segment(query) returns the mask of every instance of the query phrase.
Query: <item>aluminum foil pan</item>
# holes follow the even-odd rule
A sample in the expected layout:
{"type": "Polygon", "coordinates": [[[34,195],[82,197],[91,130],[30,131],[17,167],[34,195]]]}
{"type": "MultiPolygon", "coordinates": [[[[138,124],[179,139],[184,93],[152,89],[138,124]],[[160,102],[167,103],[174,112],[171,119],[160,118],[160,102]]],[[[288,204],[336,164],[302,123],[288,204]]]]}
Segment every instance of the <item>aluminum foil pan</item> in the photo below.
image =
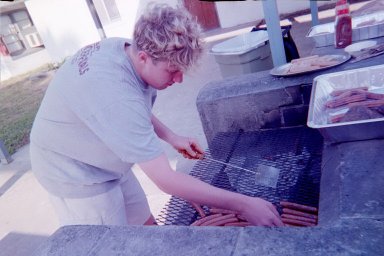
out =
{"type": "Polygon", "coordinates": [[[329,123],[329,116],[336,115],[345,110],[342,108],[331,110],[325,107],[325,103],[331,98],[330,93],[335,90],[356,88],[366,86],[368,90],[377,93],[384,93],[384,65],[378,65],[369,67],[345,71],[326,74],[315,77],[313,82],[308,115],[307,125],[312,128],[318,129],[326,141],[333,143],[340,142],[372,139],[379,138],[384,138],[384,118],[378,118],[347,122],[329,123]]]}
{"type": "Polygon", "coordinates": [[[251,32],[239,35],[220,43],[213,46],[210,52],[215,55],[239,55],[247,53],[266,44],[268,40],[268,35],[267,31],[259,31],[251,32]]]}
{"type": "MultiPolygon", "coordinates": [[[[363,40],[373,38],[384,36],[384,11],[381,11],[356,17],[352,17],[352,41],[354,42],[363,40]]],[[[310,29],[306,36],[313,39],[316,47],[320,47],[334,45],[335,36],[334,33],[334,22],[314,26],[310,29]]]]}

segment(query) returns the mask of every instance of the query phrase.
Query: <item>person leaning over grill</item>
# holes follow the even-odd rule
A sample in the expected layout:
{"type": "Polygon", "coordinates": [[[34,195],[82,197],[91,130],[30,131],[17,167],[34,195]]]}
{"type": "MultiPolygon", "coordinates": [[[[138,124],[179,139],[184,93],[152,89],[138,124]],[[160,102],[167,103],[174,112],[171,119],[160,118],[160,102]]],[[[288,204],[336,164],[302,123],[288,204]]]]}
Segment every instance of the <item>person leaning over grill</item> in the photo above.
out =
{"type": "Polygon", "coordinates": [[[202,157],[203,151],[196,140],[175,134],[150,112],[158,90],[162,90],[174,84],[183,82],[183,73],[194,65],[201,56],[203,52],[199,26],[187,11],[180,7],[173,7],[163,4],[151,4],[136,23],[132,42],[122,38],[108,38],[82,48],[59,68],[47,90],[32,127],[30,149],[32,169],[39,182],[49,193],[51,201],[59,217],[60,225],[90,224],[105,225],[155,224],[144,193],[131,168],[136,162],[149,178],[164,192],[199,204],[239,211],[253,225],[278,226],[282,225],[278,212],[270,202],[217,188],[186,174],[172,170],[161,145],[160,139],[166,141],[187,158],[197,159],[202,157]]]}

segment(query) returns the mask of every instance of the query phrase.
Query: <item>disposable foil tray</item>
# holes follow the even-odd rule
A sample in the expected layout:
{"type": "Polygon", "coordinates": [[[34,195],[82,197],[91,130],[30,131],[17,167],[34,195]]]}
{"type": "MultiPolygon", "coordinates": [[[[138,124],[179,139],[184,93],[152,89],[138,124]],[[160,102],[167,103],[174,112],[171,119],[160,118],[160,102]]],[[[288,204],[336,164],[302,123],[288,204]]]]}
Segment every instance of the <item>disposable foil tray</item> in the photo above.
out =
{"type": "MultiPolygon", "coordinates": [[[[377,12],[360,16],[352,17],[352,42],[373,38],[384,36],[384,11],[377,12]]],[[[307,38],[308,37],[313,39],[316,47],[321,47],[325,46],[334,45],[335,36],[334,33],[334,22],[313,26],[307,34],[307,38]]]]}
{"type": "Polygon", "coordinates": [[[366,86],[369,91],[384,93],[384,65],[377,65],[369,67],[321,75],[314,78],[311,95],[307,123],[308,127],[318,129],[326,141],[332,143],[380,138],[384,138],[384,118],[379,118],[362,120],[347,122],[329,123],[329,115],[338,113],[330,113],[324,103],[330,99],[330,93],[335,90],[355,88],[366,86]]]}

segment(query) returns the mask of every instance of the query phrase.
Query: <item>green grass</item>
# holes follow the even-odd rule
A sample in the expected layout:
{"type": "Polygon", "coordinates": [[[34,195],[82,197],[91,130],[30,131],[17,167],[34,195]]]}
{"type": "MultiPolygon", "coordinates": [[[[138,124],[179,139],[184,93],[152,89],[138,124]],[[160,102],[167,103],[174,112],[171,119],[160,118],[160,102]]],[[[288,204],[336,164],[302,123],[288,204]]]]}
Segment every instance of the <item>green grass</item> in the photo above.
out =
{"type": "Polygon", "coordinates": [[[45,66],[28,73],[11,79],[6,81],[2,82],[0,90],[0,137],[9,153],[11,154],[15,153],[17,149],[29,143],[29,136],[34,119],[43,97],[51,77],[50,75],[44,75],[43,71],[47,71],[52,68],[49,66],[45,66]]]}

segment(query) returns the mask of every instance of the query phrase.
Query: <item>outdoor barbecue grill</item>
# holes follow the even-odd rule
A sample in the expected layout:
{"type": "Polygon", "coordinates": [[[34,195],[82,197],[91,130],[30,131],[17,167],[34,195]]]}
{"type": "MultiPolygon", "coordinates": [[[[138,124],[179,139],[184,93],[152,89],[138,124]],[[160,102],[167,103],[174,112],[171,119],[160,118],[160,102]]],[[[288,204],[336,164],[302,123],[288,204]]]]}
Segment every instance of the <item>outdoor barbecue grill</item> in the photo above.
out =
{"type": "MultiPolygon", "coordinates": [[[[318,207],[321,172],[321,163],[323,144],[323,138],[318,131],[301,125],[301,127],[285,128],[252,132],[235,132],[221,133],[215,137],[206,155],[217,160],[251,170],[255,170],[254,174],[219,163],[206,160],[199,160],[193,168],[190,175],[217,187],[255,197],[261,197],[273,203],[281,213],[280,201],[287,201],[309,206],[318,207]],[[279,171],[274,183],[268,184],[268,177],[262,177],[264,181],[259,180],[257,174],[258,166],[268,166],[279,171]]],[[[191,225],[199,216],[190,203],[182,199],[172,196],[157,218],[157,222],[161,225],[191,225]]],[[[203,206],[204,210],[208,211],[208,206],[203,206]]],[[[275,177],[270,177],[272,181],[275,177]]]]}

